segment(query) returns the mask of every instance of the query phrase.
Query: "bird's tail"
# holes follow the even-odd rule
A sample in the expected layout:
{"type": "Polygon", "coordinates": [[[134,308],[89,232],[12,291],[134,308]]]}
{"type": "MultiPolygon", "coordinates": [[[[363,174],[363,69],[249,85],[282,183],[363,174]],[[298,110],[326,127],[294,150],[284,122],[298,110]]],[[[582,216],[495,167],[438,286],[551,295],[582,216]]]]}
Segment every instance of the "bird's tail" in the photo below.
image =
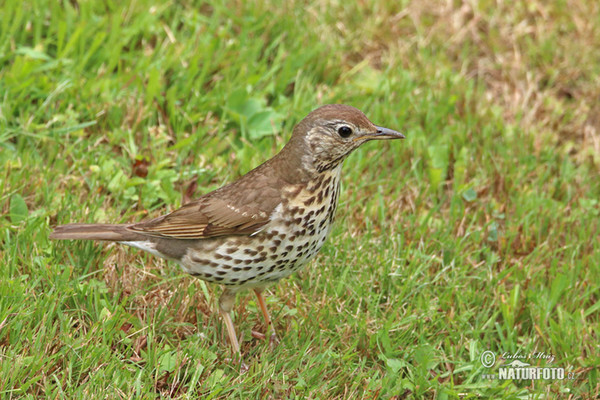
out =
{"type": "Polygon", "coordinates": [[[120,224],[68,224],[56,227],[50,235],[50,239],[61,240],[92,240],[115,241],[131,241],[140,240],[141,235],[126,228],[130,225],[120,224]]]}

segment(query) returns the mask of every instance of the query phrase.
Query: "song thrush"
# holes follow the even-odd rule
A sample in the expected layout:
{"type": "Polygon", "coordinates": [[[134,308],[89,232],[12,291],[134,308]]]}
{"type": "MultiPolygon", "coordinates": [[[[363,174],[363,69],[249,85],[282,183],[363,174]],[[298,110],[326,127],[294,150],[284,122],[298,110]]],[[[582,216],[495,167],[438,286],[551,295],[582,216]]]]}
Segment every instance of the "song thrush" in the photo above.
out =
{"type": "Polygon", "coordinates": [[[402,134],[390,129],[374,126],[359,109],[344,105],[325,105],[313,111],[294,128],[291,139],[277,155],[233,182],[207,194],[171,213],[145,222],[119,225],[87,224],[70,224],[57,227],[51,235],[51,239],[73,239],[115,241],[144,250],[160,257],[177,262],[186,272],[203,280],[226,286],[219,300],[220,311],[226,324],[229,338],[235,353],[239,355],[239,344],[230,315],[237,292],[250,288],[255,292],[272,339],[277,340],[262,293],[265,287],[288,276],[311,260],[321,248],[331,228],[339,195],[342,162],[351,152],[369,140],[405,138],[402,134]]]}

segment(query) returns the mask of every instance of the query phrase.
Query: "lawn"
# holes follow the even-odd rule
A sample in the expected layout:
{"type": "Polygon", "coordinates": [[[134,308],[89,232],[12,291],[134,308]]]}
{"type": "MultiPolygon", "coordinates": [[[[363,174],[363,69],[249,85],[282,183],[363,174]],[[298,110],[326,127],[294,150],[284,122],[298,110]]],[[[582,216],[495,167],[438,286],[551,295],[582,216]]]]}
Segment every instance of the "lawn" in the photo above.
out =
{"type": "Polygon", "coordinates": [[[600,397],[600,239],[600,3],[590,0],[500,2],[420,1],[325,2],[275,1],[193,2],[4,0],[0,8],[0,398],[226,398],[399,399],[542,398],[588,399],[600,397]],[[71,222],[135,222],[174,210],[187,200],[229,183],[276,153],[286,142],[294,125],[319,104],[342,103],[361,108],[374,123],[406,133],[406,141],[367,143],[345,161],[341,197],[334,229],[320,254],[303,270],[268,290],[268,304],[282,343],[270,350],[259,306],[253,295],[239,296],[233,314],[249,370],[242,375],[232,356],[216,301],[222,289],[183,274],[177,265],[128,247],[89,242],[52,242],[47,238],[55,225],[71,222]],[[535,367],[562,368],[563,379],[498,379],[502,368],[516,359],[535,367]],[[488,369],[486,355],[497,359],[488,369]]]}

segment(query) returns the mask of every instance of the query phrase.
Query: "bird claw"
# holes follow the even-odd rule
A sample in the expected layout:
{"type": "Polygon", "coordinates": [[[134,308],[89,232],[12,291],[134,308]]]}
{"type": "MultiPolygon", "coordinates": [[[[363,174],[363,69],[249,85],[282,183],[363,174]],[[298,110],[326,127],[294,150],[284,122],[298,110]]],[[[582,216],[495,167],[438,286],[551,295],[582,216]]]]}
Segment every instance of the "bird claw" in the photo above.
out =
{"type": "Polygon", "coordinates": [[[273,332],[270,337],[269,344],[270,348],[272,349],[278,346],[280,342],[280,341],[275,332],[273,332]]]}
{"type": "Polygon", "coordinates": [[[240,373],[243,374],[247,373],[249,369],[249,367],[245,362],[241,361],[240,364],[240,373]]]}
{"type": "Polygon", "coordinates": [[[245,363],[240,355],[236,356],[233,357],[235,358],[227,358],[224,360],[228,363],[237,364],[239,363],[240,373],[242,374],[246,374],[244,373],[248,372],[249,368],[248,364],[245,363]]]}

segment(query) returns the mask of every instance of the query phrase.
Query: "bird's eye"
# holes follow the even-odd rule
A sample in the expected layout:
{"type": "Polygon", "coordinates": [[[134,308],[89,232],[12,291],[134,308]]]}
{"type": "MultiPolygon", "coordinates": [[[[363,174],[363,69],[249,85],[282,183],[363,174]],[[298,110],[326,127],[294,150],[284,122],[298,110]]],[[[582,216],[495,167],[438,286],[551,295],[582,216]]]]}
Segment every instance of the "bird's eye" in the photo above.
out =
{"type": "Polygon", "coordinates": [[[351,128],[345,125],[338,128],[338,133],[341,137],[346,138],[352,135],[353,131],[351,128]]]}

